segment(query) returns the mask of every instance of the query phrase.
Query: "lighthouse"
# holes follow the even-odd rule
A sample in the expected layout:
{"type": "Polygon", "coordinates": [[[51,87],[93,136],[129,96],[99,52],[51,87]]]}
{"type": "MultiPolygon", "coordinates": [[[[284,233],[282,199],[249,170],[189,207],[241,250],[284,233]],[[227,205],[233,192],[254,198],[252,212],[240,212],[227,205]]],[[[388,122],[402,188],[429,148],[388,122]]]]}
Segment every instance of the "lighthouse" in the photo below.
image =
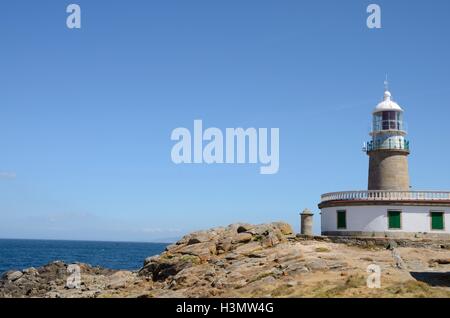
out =
{"type": "Polygon", "coordinates": [[[373,112],[372,130],[370,134],[372,138],[366,145],[364,149],[369,157],[369,167],[368,190],[382,190],[409,191],[410,186],[409,182],[408,161],[407,157],[410,153],[409,142],[406,138],[406,126],[403,119],[404,111],[397,103],[393,101],[391,94],[386,86],[383,100],[375,108],[373,112]]]}
{"type": "Polygon", "coordinates": [[[411,191],[410,186],[408,160],[410,152],[410,144],[408,140],[403,108],[395,102],[385,82],[384,98],[375,107],[372,112],[372,127],[370,133],[371,139],[363,145],[369,159],[368,190],[334,192],[323,194],[319,206],[321,213],[321,235],[332,236],[380,237],[387,238],[406,238],[413,239],[422,238],[450,240],[450,191],[411,191]]]}

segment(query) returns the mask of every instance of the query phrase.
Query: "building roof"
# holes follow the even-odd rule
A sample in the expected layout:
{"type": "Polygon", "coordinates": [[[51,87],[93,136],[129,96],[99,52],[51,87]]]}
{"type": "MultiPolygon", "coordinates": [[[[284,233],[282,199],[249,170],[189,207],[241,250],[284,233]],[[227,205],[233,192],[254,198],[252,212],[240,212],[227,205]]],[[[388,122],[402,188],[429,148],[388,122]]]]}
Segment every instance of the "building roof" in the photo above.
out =
{"type": "Polygon", "coordinates": [[[377,105],[373,112],[374,114],[379,112],[386,111],[394,111],[403,112],[403,110],[397,103],[393,101],[391,97],[393,96],[391,94],[387,89],[384,94],[384,100],[377,105]]]}

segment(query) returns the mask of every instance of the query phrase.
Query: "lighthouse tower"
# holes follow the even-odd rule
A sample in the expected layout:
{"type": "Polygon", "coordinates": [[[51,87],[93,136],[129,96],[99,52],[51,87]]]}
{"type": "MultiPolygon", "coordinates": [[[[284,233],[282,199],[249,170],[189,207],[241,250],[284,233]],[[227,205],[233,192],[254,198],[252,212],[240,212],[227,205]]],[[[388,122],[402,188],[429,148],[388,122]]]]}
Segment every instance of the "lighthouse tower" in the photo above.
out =
{"type": "Polygon", "coordinates": [[[373,112],[373,121],[372,130],[370,134],[372,138],[366,145],[364,149],[369,157],[369,167],[368,190],[410,191],[410,186],[408,169],[409,141],[404,138],[407,134],[403,117],[404,110],[393,100],[386,83],[383,101],[377,105],[373,112]]]}

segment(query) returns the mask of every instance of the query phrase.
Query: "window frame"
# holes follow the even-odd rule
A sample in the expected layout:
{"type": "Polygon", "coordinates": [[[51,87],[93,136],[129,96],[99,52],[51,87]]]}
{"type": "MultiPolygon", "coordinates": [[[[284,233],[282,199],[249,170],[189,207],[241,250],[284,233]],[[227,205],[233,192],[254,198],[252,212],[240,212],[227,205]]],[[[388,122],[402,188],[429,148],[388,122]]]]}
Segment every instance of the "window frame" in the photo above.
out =
{"type": "Polygon", "coordinates": [[[445,217],[445,211],[439,210],[430,210],[429,214],[430,224],[430,231],[441,231],[441,232],[446,230],[445,217]],[[440,213],[442,216],[442,222],[443,228],[441,229],[433,229],[433,223],[432,214],[435,213],[440,213]]]}
{"type": "Polygon", "coordinates": [[[339,209],[341,210],[336,210],[336,226],[337,230],[343,230],[347,229],[347,210],[343,209],[339,209]],[[340,227],[339,224],[339,215],[340,213],[344,213],[344,215],[345,227],[340,227]]]}
{"type": "Polygon", "coordinates": [[[399,209],[391,209],[387,211],[387,226],[388,230],[398,231],[403,229],[403,211],[399,209]],[[400,227],[396,228],[394,228],[390,227],[390,223],[389,214],[391,212],[399,212],[400,220],[400,227]]]}

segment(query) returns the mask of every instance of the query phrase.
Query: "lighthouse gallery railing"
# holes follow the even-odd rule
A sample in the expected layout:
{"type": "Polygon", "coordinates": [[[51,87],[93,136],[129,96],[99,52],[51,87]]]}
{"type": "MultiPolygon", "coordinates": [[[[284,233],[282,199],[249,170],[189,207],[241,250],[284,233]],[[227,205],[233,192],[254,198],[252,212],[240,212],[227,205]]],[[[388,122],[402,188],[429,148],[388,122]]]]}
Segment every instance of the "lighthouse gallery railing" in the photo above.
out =
{"type": "Polygon", "coordinates": [[[404,150],[408,151],[410,150],[410,146],[409,141],[405,139],[401,140],[394,140],[388,139],[388,140],[384,142],[374,141],[370,141],[366,143],[363,149],[364,151],[369,152],[377,150],[404,150]]]}
{"type": "Polygon", "coordinates": [[[450,201],[450,192],[430,191],[379,191],[376,190],[372,191],[351,191],[327,193],[321,196],[321,202],[334,201],[365,201],[363,200],[372,201],[441,201],[450,201]]]}

